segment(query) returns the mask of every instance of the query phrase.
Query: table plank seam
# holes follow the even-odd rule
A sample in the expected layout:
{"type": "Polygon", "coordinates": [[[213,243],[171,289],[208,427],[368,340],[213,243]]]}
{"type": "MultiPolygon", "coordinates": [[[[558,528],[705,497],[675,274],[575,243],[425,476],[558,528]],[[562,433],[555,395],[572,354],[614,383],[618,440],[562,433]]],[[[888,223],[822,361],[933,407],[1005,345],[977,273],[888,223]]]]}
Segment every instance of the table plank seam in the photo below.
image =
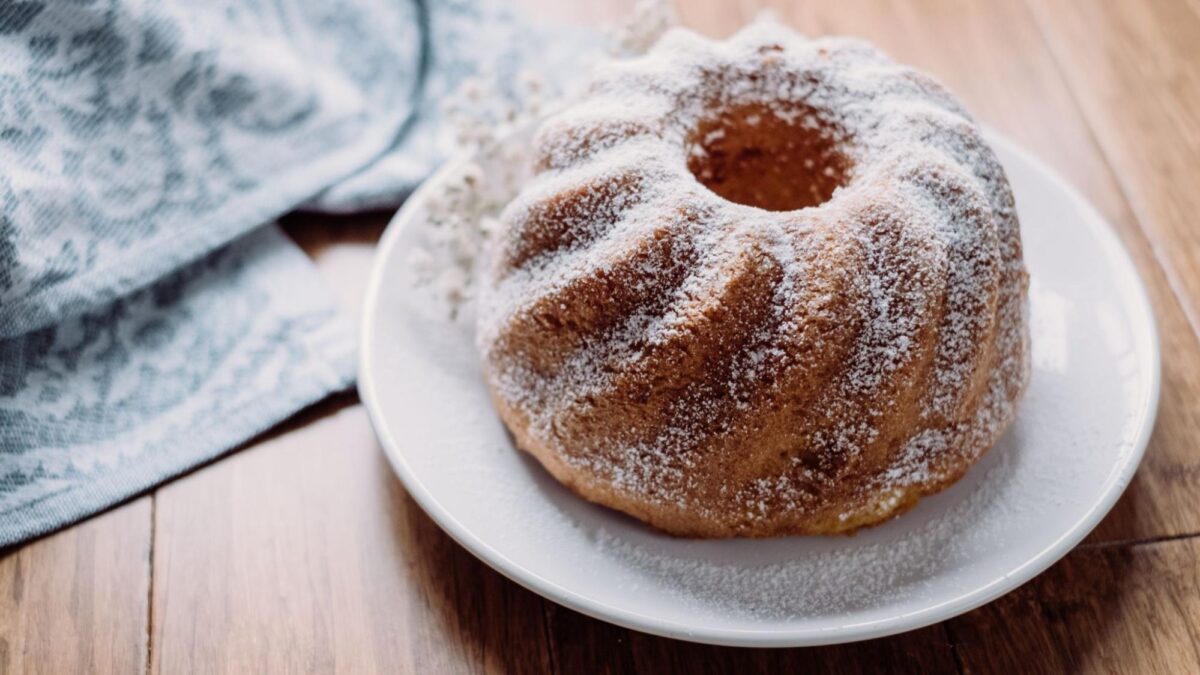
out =
{"type": "Polygon", "coordinates": [[[549,664],[551,673],[557,674],[561,673],[552,632],[551,628],[552,616],[554,609],[550,601],[544,598],[540,598],[542,613],[543,632],[545,637],[546,643],[547,657],[549,664]]]}
{"type": "Polygon", "coordinates": [[[951,620],[943,620],[940,624],[949,644],[952,657],[955,667],[957,675],[963,675],[967,672],[961,655],[959,651],[959,641],[951,626],[951,620]]]}
{"type": "Polygon", "coordinates": [[[155,629],[154,622],[155,558],[157,527],[157,489],[150,494],[150,521],[149,544],[147,559],[148,571],[146,621],[146,650],[143,672],[149,675],[152,669],[153,643],[155,629]]]}
{"type": "Polygon", "coordinates": [[[1138,547],[1182,541],[1200,537],[1200,532],[1185,533],[1143,538],[1095,542],[1086,542],[1077,546],[1075,550],[1095,550],[1138,547]]]}
{"type": "Polygon", "coordinates": [[[1098,133],[1094,115],[1071,77],[1070,67],[1055,44],[1047,26],[1047,19],[1037,8],[1037,3],[1030,0],[1024,0],[1024,5],[1050,54],[1060,78],[1076,108],[1086,123],[1086,132],[1108,167],[1122,199],[1129,210],[1137,230],[1146,242],[1156,262],[1162,270],[1169,289],[1196,337],[1200,340],[1200,318],[1195,315],[1176,269],[1163,252],[1164,246],[1147,224],[1150,220],[1145,209],[1116,163],[1111,147],[1105,143],[1102,135],[1098,133]]]}

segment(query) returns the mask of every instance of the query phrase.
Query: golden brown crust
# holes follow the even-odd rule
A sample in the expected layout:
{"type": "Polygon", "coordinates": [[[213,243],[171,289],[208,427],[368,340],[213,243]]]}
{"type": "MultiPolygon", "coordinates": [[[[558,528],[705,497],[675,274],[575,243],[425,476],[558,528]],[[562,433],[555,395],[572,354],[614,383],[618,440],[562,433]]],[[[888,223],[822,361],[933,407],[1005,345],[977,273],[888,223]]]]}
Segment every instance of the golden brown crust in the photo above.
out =
{"type": "MultiPolygon", "coordinates": [[[[561,454],[541,443],[530,433],[522,416],[497,397],[492,397],[496,410],[512,434],[517,448],[535,457],[550,474],[579,496],[591,502],[617,510],[675,536],[705,538],[731,537],[760,538],[794,535],[852,535],[862,528],[877,525],[902,515],[916,506],[920,498],[941,492],[961,479],[975,461],[963,458],[935,478],[922,483],[895,488],[885,507],[872,509],[851,489],[841,496],[827,495],[828,507],[823,514],[796,513],[792,518],[779,519],[733,530],[727,525],[693,512],[648,504],[639,496],[630,496],[612,488],[610,483],[590,472],[577,469],[563,461],[561,454]],[[840,517],[841,509],[849,506],[854,515],[847,518],[840,517]]],[[[974,454],[979,457],[992,447],[1003,431],[1001,428],[994,438],[982,439],[974,454]]]]}

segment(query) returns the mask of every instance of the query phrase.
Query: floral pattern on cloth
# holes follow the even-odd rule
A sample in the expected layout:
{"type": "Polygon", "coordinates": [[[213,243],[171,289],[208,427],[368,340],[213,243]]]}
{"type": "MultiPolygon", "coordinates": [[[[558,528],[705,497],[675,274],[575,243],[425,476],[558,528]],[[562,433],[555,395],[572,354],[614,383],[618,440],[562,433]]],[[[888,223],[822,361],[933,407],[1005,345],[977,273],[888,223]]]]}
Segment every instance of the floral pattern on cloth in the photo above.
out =
{"type": "Polygon", "coordinates": [[[22,541],[87,516],[219,455],[305,406],[354,382],[354,332],[308,260],[271,222],[295,207],[342,211],[395,205],[455,147],[436,109],[438,98],[468,76],[509,82],[520,69],[533,66],[549,78],[576,71],[595,43],[574,32],[534,28],[500,3],[483,0],[331,0],[278,3],[261,0],[76,0],[65,2],[0,0],[0,546],[22,541]]]}

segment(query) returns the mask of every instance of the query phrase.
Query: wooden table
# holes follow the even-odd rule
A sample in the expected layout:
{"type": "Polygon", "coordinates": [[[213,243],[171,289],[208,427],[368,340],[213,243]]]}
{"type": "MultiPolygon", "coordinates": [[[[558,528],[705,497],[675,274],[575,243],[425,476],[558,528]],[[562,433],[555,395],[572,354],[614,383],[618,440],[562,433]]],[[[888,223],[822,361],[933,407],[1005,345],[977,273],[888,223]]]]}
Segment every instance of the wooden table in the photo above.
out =
{"type": "MultiPolygon", "coordinates": [[[[1057,168],[1106,214],[1136,261],[1156,309],[1163,347],[1164,383],[1158,423],[1144,463],[1123,499],[1085,543],[1038,579],[986,607],[920,631],[855,645],[803,650],[744,650],[691,645],[616,628],[552,604],[499,576],[451,541],[412,501],[389,470],[354,394],[340,395],[312,408],[234,454],[72,528],[8,552],[0,561],[0,672],[274,672],[283,671],[408,672],[756,672],[776,670],[834,672],[1200,672],[1200,271],[1200,10],[1200,0],[1134,2],[857,0],[825,3],[808,0],[775,6],[782,19],[808,33],[849,33],[871,39],[901,60],[931,71],[964,99],[981,120],[1009,135],[1057,168]]],[[[291,217],[286,225],[344,299],[347,311],[357,313],[373,246],[389,214],[348,218],[291,217]]],[[[681,9],[683,22],[712,35],[726,35],[754,14],[760,2],[690,0],[681,9]]],[[[625,12],[629,0],[525,1],[549,17],[592,21],[625,12]]]]}

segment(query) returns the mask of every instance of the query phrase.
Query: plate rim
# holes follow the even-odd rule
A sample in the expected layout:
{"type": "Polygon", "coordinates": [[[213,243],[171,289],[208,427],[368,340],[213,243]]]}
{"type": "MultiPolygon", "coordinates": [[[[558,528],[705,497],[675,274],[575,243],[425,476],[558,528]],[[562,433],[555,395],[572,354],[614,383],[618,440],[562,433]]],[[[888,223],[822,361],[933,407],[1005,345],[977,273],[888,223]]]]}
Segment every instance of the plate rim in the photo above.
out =
{"type": "Polygon", "coordinates": [[[1149,392],[1137,413],[1139,425],[1130,450],[1118,472],[1111,474],[1103,494],[1070,528],[1015,569],[945,601],[918,610],[864,622],[843,624],[815,629],[717,629],[697,627],[654,617],[589,598],[543,577],[508,558],[463,525],[430,493],[407,463],[399,442],[391,435],[375,394],[371,328],[377,320],[385,263],[420,205],[426,202],[437,186],[474,155],[468,152],[446,163],[423,182],[390,220],[376,248],[364,298],[360,323],[357,390],[385,455],[406,490],[431,519],[457,543],[500,574],[547,599],[591,617],[637,631],[685,641],[725,646],[782,648],[837,644],[878,638],[916,630],[962,614],[994,600],[1028,582],[1073,550],[1103,519],[1125,491],[1141,463],[1153,431],[1161,396],[1161,343],[1155,315],[1142,277],[1115,230],[1099,210],[1057,171],[1018,144],[990,128],[983,129],[987,142],[1018,157],[1048,179],[1085,217],[1086,225],[1112,262],[1136,282],[1129,290],[1133,301],[1144,316],[1143,328],[1148,332],[1149,392]]]}

